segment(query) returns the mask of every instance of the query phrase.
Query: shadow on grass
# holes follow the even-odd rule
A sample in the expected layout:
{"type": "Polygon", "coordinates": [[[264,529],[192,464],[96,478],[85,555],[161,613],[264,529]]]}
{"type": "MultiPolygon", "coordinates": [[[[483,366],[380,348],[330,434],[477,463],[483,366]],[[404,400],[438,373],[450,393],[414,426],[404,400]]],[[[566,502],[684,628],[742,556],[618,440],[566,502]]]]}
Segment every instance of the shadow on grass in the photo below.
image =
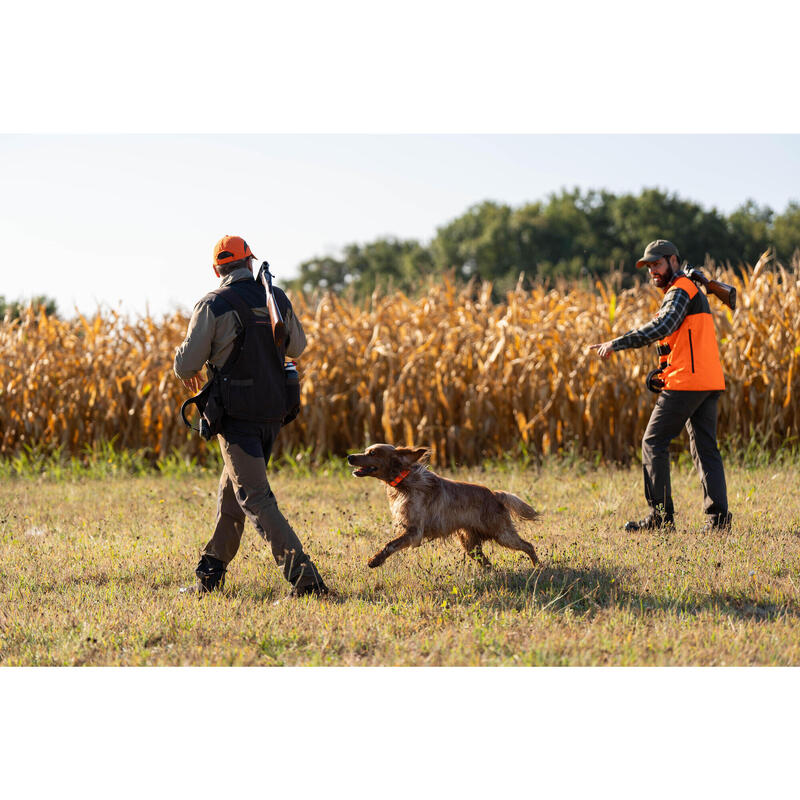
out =
{"type": "Polygon", "coordinates": [[[584,569],[545,566],[537,569],[496,569],[479,572],[473,580],[469,582],[467,591],[481,604],[495,610],[520,610],[533,604],[538,610],[564,613],[568,609],[579,615],[604,607],[618,607],[620,598],[620,588],[623,577],[622,570],[614,572],[600,568],[584,569]]]}
{"type": "MultiPolygon", "coordinates": [[[[446,602],[456,605],[476,605],[491,611],[533,611],[563,614],[569,610],[577,616],[591,616],[608,609],[640,616],[664,613],[691,616],[709,613],[726,615],[738,620],[767,622],[786,617],[800,618],[800,607],[793,603],[771,603],[745,595],[687,592],[674,594],[634,591],[627,587],[635,578],[633,570],[595,568],[583,569],[557,565],[530,569],[499,568],[484,570],[468,566],[454,570],[416,565],[411,567],[412,573],[435,605],[446,602]]],[[[348,598],[376,604],[391,602],[397,588],[390,589],[382,580],[372,586],[353,593],[348,598]]],[[[395,579],[390,582],[396,587],[403,584],[395,579]]]]}
{"type": "MultiPolygon", "coordinates": [[[[794,603],[765,602],[745,594],[689,592],[670,594],[631,590],[628,585],[634,578],[632,570],[595,568],[583,569],[557,565],[530,569],[497,568],[489,570],[440,563],[436,566],[412,565],[412,574],[436,605],[446,601],[454,605],[469,604],[495,611],[532,611],[562,614],[569,610],[577,616],[590,616],[607,609],[643,616],[667,612],[678,615],[695,616],[705,613],[722,614],[743,621],[768,622],[787,617],[800,618],[800,607],[794,603]]],[[[255,592],[251,587],[231,582],[222,593],[232,599],[251,600],[257,603],[323,603],[338,605],[353,600],[382,605],[391,601],[396,591],[379,579],[374,585],[354,592],[337,592],[335,586],[326,598],[289,598],[289,585],[284,592],[260,585],[255,592]]],[[[39,581],[31,589],[44,595],[77,586],[145,585],[155,589],[173,588],[174,582],[169,576],[148,576],[148,581],[138,574],[90,574],[67,576],[58,581],[39,581]]],[[[399,587],[404,583],[395,579],[390,582],[399,587]]]]}
{"type": "Polygon", "coordinates": [[[334,589],[327,594],[322,596],[310,595],[298,598],[290,595],[291,587],[288,583],[279,589],[259,586],[255,588],[247,585],[240,585],[231,583],[222,590],[223,595],[232,599],[253,601],[251,602],[279,606],[284,604],[315,604],[338,605],[345,603],[351,596],[342,595],[334,589]]]}
{"type": "Polygon", "coordinates": [[[739,620],[766,622],[785,617],[800,618],[800,607],[792,603],[767,603],[745,595],[688,593],[673,595],[633,591],[625,587],[631,575],[629,570],[610,571],[596,568],[583,570],[566,567],[544,567],[536,570],[498,570],[481,574],[473,583],[482,604],[497,608],[513,608],[520,609],[533,602],[542,610],[562,613],[571,608],[576,615],[591,615],[602,609],[613,609],[643,616],[655,613],[666,612],[695,616],[701,613],[713,613],[724,614],[739,620]]]}

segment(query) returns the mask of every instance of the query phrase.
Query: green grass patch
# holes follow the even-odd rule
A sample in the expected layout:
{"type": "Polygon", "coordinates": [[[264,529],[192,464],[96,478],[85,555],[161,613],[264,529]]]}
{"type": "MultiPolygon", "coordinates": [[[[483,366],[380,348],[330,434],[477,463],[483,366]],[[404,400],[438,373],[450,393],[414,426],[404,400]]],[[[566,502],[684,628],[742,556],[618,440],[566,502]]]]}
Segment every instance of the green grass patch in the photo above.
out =
{"type": "Polygon", "coordinates": [[[212,467],[177,461],[140,469],[135,453],[122,462],[107,452],[107,469],[89,461],[58,473],[31,453],[26,467],[7,467],[0,488],[0,663],[7,665],[170,665],[193,664],[310,665],[797,665],[800,659],[800,504],[793,490],[800,478],[797,462],[726,464],[734,530],[724,534],[702,534],[701,490],[695,472],[681,461],[672,470],[678,529],[672,534],[624,534],[622,524],[645,513],[639,467],[611,468],[555,457],[539,465],[488,464],[470,469],[440,470],[444,474],[515,492],[545,512],[540,523],[519,526],[542,558],[542,569],[532,570],[526,557],[489,545],[486,551],[496,568],[482,572],[451,542],[430,544],[392,556],[379,570],[368,569],[365,562],[390,537],[390,516],[381,484],[351,477],[342,459],[316,470],[287,456],[275,464],[269,476],[281,507],[337,596],[329,601],[306,599],[281,602],[288,590],[267,547],[248,524],[239,554],[231,564],[224,593],[199,599],[178,595],[178,587],[192,581],[194,565],[213,527],[218,474],[212,467]]]}

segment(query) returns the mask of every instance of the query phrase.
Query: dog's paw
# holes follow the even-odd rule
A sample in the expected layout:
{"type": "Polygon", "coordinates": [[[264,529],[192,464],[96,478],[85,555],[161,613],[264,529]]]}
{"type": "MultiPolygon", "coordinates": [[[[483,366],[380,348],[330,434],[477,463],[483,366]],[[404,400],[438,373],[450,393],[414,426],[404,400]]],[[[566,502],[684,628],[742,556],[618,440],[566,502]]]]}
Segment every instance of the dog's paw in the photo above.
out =
{"type": "Polygon", "coordinates": [[[383,563],[383,559],[378,555],[374,555],[368,562],[368,566],[371,568],[375,568],[379,566],[383,563]]]}

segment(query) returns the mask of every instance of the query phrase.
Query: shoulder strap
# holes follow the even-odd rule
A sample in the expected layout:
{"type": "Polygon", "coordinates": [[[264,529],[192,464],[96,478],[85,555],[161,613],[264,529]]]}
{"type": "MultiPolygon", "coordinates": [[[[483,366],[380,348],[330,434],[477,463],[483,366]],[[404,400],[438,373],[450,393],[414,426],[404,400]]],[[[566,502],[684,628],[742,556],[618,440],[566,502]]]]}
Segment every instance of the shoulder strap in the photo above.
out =
{"type": "Polygon", "coordinates": [[[224,374],[228,372],[238,359],[241,352],[244,341],[244,331],[251,323],[255,321],[255,316],[252,311],[238,293],[232,287],[228,286],[212,290],[211,294],[222,297],[233,309],[239,316],[242,326],[242,330],[238,333],[234,342],[233,348],[226,362],[220,367],[218,371],[224,374]]]}
{"type": "Polygon", "coordinates": [[[236,311],[239,316],[243,326],[247,326],[254,318],[254,314],[247,304],[231,286],[214,289],[210,294],[213,294],[222,297],[236,311]]]}

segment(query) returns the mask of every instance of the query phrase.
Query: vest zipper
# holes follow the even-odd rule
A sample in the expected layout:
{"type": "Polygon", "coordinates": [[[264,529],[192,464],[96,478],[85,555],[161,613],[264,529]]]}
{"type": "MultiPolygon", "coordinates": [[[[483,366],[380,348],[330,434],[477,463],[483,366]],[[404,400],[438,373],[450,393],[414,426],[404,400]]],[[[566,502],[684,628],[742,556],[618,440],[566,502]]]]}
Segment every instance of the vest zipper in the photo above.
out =
{"type": "Polygon", "coordinates": [[[689,344],[690,353],[691,361],[691,372],[694,373],[695,371],[693,352],[692,339],[692,334],[691,329],[688,330],[689,344]]]}

